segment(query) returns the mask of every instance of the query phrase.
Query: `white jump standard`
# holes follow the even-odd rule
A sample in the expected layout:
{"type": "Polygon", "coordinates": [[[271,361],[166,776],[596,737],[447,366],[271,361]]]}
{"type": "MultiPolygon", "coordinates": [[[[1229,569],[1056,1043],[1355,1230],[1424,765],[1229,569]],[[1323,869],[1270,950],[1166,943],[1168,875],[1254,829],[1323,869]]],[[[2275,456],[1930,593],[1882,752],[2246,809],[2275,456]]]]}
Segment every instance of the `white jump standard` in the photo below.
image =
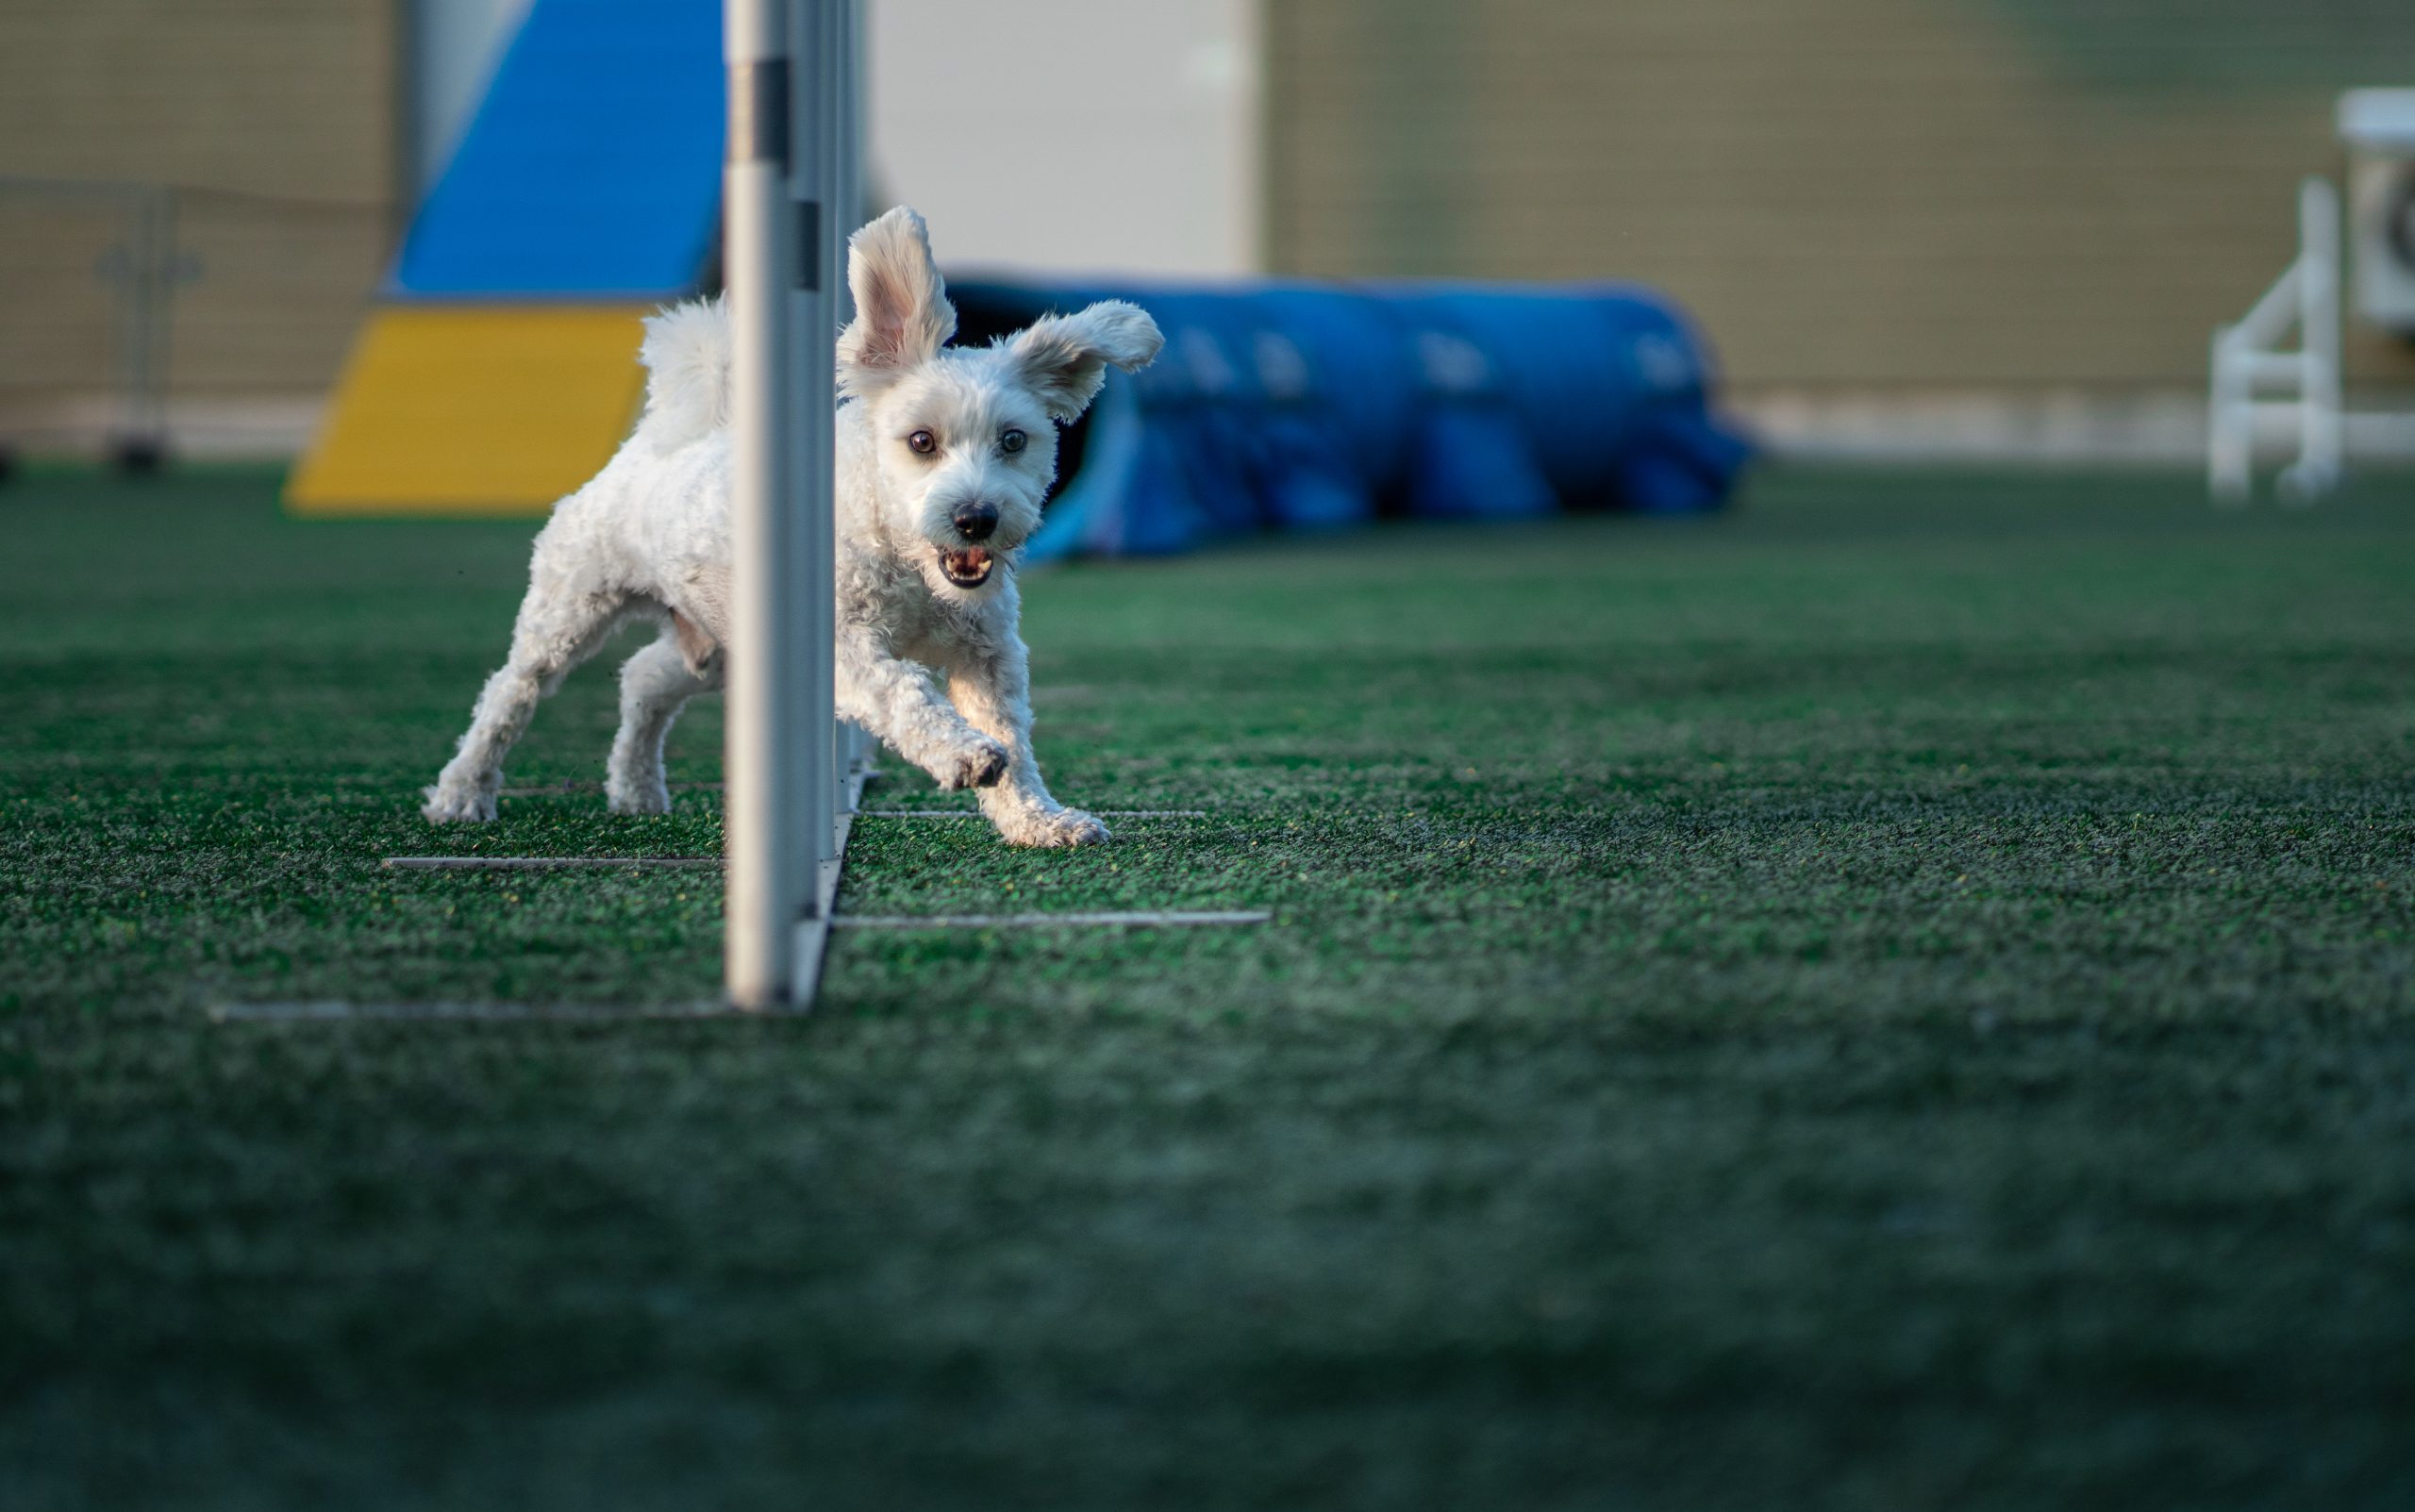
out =
{"type": "Polygon", "coordinates": [[[2251,498],[2257,450],[2284,439],[2295,453],[2278,474],[2279,493],[2286,502],[2307,505],[2338,488],[2349,460],[2358,455],[2415,457],[2415,414],[2347,407],[2342,322],[2349,315],[2404,338],[2415,337],[2415,89],[2357,89],[2340,96],[2338,131],[2348,157],[2348,235],[2342,240],[2340,191],[2324,177],[2305,179],[2298,197],[2299,250],[2289,267],[2240,321],[2216,330],[2210,351],[2208,490],[2218,503],[2238,506],[2251,498]]]}

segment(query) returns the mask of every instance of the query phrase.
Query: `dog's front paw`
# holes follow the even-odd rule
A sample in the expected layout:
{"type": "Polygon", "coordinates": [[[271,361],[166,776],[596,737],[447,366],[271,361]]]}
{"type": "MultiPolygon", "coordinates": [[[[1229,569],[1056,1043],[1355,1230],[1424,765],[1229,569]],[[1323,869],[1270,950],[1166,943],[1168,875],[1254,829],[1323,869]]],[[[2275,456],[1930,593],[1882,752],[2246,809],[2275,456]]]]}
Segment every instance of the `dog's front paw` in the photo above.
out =
{"type": "Polygon", "coordinates": [[[1076,809],[1065,808],[1050,813],[1034,815],[1010,826],[1001,825],[1001,835],[1011,843],[1030,847],[1064,847],[1104,843],[1111,838],[1108,827],[1094,816],[1076,809]]]}
{"type": "Polygon", "coordinates": [[[1067,807],[1053,817],[1053,825],[1058,838],[1052,843],[1068,846],[1106,843],[1110,838],[1110,831],[1098,818],[1081,810],[1067,807]]]}
{"type": "Polygon", "coordinates": [[[497,801],[493,793],[472,788],[450,788],[439,785],[425,789],[422,813],[431,823],[491,822],[496,816],[497,801]]]}
{"type": "Polygon", "coordinates": [[[984,737],[963,747],[951,761],[944,763],[932,773],[942,789],[955,790],[969,788],[988,788],[995,786],[1005,775],[1010,757],[1005,746],[984,737]]]}

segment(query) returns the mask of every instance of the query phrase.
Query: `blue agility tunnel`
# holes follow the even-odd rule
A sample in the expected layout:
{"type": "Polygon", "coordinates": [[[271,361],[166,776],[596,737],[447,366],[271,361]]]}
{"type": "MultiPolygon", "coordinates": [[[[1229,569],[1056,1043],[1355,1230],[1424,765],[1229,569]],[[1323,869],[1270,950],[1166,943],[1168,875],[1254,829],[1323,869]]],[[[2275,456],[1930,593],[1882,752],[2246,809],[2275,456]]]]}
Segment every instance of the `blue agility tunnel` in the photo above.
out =
{"type": "Polygon", "coordinates": [[[1388,517],[1526,518],[1564,510],[1692,513],[1721,506],[1750,449],[1712,410],[1710,355],[1692,326],[1660,298],[1636,288],[1271,284],[1185,288],[970,281],[950,283],[962,341],[979,341],[1101,298],[1124,298],[1151,311],[1168,339],[1158,361],[1137,375],[1112,374],[1090,413],[1065,438],[1058,490],[1031,550],[1033,557],[1175,553],[1211,536],[1267,529],[1320,529],[1388,517]]]}

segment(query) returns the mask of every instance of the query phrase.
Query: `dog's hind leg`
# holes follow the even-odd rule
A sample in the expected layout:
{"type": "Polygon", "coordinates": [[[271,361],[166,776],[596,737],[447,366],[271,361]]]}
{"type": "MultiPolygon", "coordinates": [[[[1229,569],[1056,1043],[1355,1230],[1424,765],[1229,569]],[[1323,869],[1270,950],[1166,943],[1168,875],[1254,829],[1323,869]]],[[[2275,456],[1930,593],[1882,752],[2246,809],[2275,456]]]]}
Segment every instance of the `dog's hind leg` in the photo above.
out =
{"type": "Polygon", "coordinates": [[[611,634],[630,606],[628,595],[613,590],[569,583],[543,572],[541,546],[539,570],[518,615],[508,662],[485,685],[457,753],[426,792],[422,813],[432,822],[483,821],[494,818],[503,760],[525,729],[537,704],[611,634]]]}
{"type": "Polygon", "coordinates": [[[722,686],[720,650],[689,623],[676,616],[662,637],[641,648],[625,663],[621,673],[621,724],[610,754],[606,788],[608,806],[614,813],[639,815],[668,813],[671,800],[665,777],[664,748],[669,730],[690,697],[722,686]]]}

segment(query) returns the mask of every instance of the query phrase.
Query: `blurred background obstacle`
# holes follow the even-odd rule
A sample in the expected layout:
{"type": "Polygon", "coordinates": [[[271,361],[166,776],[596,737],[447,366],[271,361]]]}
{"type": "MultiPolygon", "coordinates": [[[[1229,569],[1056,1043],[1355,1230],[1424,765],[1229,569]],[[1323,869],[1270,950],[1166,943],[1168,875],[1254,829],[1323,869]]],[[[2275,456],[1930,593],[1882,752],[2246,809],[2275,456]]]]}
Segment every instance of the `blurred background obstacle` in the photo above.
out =
{"type": "MultiPolygon", "coordinates": [[[[200,271],[193,256],[177,248],[178,193],[158,184],[0,176],[0,221],[32,222],[58,234],[19,278],[50,300],[49,320],[72,330],[80,317],[87,340],[74,343],[81,359],[52,381],[82,379],[93,391],[106,393],[106,447],[110,459],[124,472],[143,473],[158,467],[166,451],[165,383],[176,288],[200,271]]],[[[0,474],[11,462],[10,449],[0,442],[0,474]]]]}
{"type": "Polygon", "coordinates": [[[1173,553],[1216,535],[1263,529],[1317,529],[1368,523],[1382,515],[1460,519],[1522,518],[1565,509],[1692,513],[1724,502],[1748,447],[1710,411],[1713,378],[1707,344],[1666,300],[1641,289],[1348,283],[1158,289],[1133,285],[983,281],[952,285],[962,341],[982,341],[1097,298],[1126,298],[1151,310],[1168,335],[1166,354],[1138,375],[1114,374],[1067,440],[1047,519],[1032,555],[1173,553]]]}
{"type": "Polygon", "coordinates": [[[2276,481],[2284,501],[2307,504],[2338,488],[2351,456],[2415,452],[2415,409],[2351,411],[2344,401],[2342,283],[2349,284],[2346,315],[2404,339],[2415,339],[2415,90],[2366,89],[2347,91],[2339,102],[2340,135],[2349,156],[2349,223],[2343,253],[2340,191],[2328,178],[2309,177],[2299,188],[2297,254],[2282,275],[2238,322],[2219,327],[2213,340],[2208,410],[2208,480],[2216,502],[2237,506],[2250,499],[2258,444],[2282,439],[2294,453],[2276,481]]]}
{"type": "Polygon", "coordinates": [[[354,343],[325,422],[290,483],[289,502],[302,512],[539,512],[593,474],[614,451],[633,419],[641,385],[635,357],[643,311],[715,280],[723,127],[719,12],[691,0],[535,0],[504,55],[460,144],[413,220],[382,294],[354,343]]]}

